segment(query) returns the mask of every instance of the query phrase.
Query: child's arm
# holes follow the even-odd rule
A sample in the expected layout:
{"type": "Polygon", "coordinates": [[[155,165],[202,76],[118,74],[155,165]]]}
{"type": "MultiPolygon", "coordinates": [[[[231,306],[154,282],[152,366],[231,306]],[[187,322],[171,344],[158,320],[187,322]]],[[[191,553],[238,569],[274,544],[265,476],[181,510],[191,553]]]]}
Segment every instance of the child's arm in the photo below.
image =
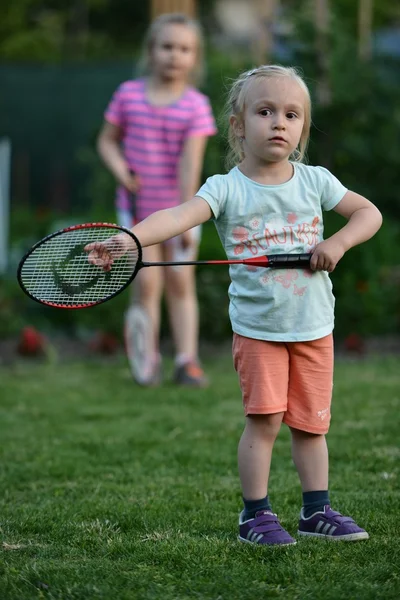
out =
{"type": "Polygon", "coordinates": [[[143,247],[163,242],[209,220],[212,216],[212,212],[208,203],[202,197],[196,196],[190,200],[175,207],[155,212],[132,228],[132,232],[136,235],[143,247]]]}
{"type": "Polygon", "coordinates": [[[132,193],[136,192],[138,188],[138,178],[131,174],[127,163],[123,155],[121,147],[121,136],[122,132],[120,127],[105,121],[98,137],[97,144],[97,149],[100,156],[118,182],[128,189],[132,193]]]}
{"type": "MultiPolygon", "coordinates": [[[[181,156],[179,166],[179,178],[180,182],[181,204],[192,198],[200,187],[200,180],[203,162],[207,141],[207,136],[192,136],[186,139],[181,156]]],[[[190,247],[193,243],[192,232],[188,230],[181,235],[181,243],[184,248],[190,247]]]]}
{"type": "Polygon", "coordinates": [[[382,215],[375,205],[361,195],[351,191],[348,191],[334,209],[339,214],[348,219],[347,224],[337,232],[326,240],[317,245],[312,255],[310,266],[313,270],[324,270],[332,272],[343,255],[347,251],[354,246],[366,241],[372,237],[379,229],[382,223],[382,215]]]}
{"type": "MultiPolygon", "coordinates": [[[[212,215],[210,207],[206,201],[200,197],[196,196],[187,202],[176,207],[155,212],[132,228],[132,232],[136,235],[140,243],[144,247],[160,243],[177,235],[210,219],[212,215]]],[[[100,267],[105,271],[110,271],[115,260],[122,256],[132,248],[133,240],[128,234],[122,233],[101,242],[95,242],[88,244],[85,248],[90,263],[100,267]]]]}
{"type": "Polygon", "coordinates": [[[205,151],[207,142],[207,136],[192,136],[187,139],[184,146],[179,165],[179,173],[181,197],[181,203],[185,202],[190,199],[193,198],[200,186],[200,179],[205,151]]]}

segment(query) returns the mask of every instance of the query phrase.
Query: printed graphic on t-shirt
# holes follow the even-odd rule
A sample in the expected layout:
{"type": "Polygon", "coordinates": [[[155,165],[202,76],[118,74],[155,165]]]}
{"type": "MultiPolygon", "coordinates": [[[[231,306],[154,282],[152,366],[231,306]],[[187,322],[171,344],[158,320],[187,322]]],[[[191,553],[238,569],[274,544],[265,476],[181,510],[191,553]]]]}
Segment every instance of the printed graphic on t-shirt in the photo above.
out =
{"type": "MultiPolygon", "coordinates": [[[[266,254],[274,254],[278,248],[280,253],[289,253],[294,251],[305,253],[312,252],[313,248],[319,243],[321,237],[319,226],[320,219],[317,215],[309,221],[305,221],[294,212],[286,214],[286,219],[276,215],[266,219],[259,215],[252,215],[246,224],[233,227],[231,233],[235,256],[242,258],[250,253],[254,256],[266,254]]],[[[263,286],[278,284],[298,297],[303,297],[307,290],[307,280],[313,276],[313,272],[308,269],[299,270],[282,270],[276,271],[266,270],[259,276],[259,284],[263,286]]],[[[259,267],[246,265],[247,271],[259,271],[259,267]]]]}

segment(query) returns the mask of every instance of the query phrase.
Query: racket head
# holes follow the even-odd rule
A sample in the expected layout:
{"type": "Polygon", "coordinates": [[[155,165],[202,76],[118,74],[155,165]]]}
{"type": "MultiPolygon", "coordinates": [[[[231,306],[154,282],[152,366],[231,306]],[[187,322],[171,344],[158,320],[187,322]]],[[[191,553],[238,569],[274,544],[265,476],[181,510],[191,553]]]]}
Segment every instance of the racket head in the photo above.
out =
{"type": "Polygon", "coordinates": [[[125,314],[124,327],[124,335],[125,347],[132,375],[135,381],[141,385],[147,385],[152,377],[153,364],[152,360],[153,356],[153,349],[152,328],[151,321],[145,309],[140,304],[132,304],[125,314]]]}
{"type": "Polygon", "coordinates": [[[142,248],[137,238],[130,230],[112,223],[85,223],[64,228],[47,236],[35,244],[20,261],[17,272],[17,277],[20,287],[32,300],[51,307],[67,309],[89,308],[110,300],[123,291],[135,277],[142,264],[142,248]],[[100,267],[89,262],[89,254],[84,249],[87,244],[95,242],[104,242],[122,233],[129,235],[131,248],[122,256],[114,260],[111,270],[107,272],[100,267]]]}

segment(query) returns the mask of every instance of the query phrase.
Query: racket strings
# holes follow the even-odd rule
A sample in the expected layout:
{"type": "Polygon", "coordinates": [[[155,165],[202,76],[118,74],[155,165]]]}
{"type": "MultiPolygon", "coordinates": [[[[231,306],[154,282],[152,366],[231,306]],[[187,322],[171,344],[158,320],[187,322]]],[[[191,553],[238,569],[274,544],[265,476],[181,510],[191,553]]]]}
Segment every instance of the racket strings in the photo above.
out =
{"type": "MultiPolygon", "coordinates": [[[[34,250],[26,259],[21,270],[21,281],[30,295],[37,299],[45,302],[69,306],[94,304],[114,294],[130,281],[139,258],[139,250],[131,237],[128,251],[121,250],[121,233],[119,229],[93,227],[66,231],[46,240],[34,250]],[[106,242],[105,254],[113,256],[113,262],[111,270],[107,272],[100,267],[89,262],[89,253],[84,249],[87,245],[95,242],[106,242]]],[[[102,256],[100,251],[97,256],[102,256]]]]}

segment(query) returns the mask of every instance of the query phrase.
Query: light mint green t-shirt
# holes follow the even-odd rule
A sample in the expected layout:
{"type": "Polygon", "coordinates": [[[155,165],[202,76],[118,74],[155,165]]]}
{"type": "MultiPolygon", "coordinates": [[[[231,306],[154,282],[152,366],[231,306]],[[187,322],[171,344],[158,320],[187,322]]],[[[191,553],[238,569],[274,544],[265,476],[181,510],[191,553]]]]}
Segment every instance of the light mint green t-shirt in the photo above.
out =
{"type": "MultiPolygon", "coordinates": [[[[291,180],[279,185],[262,185],[248,178],[235,166],[227,175],[216,175],[209,178],[196,195],[202,197],[210,205],[218,233],[229,259],[242,259],[268,254],[291,253],[309,253],[323,238],[323,212],[334,208],[348,191],[326,168],[293,163],[294,171],[291,180]]],[[[269,269],[238,264],[230,266],[229,311],[233,331],[245,337],[273,341],[304,341],[318,339],[332,332],[334,325],[334,299],[331,282],[327,272],[304,269],[269,269]]]]}

